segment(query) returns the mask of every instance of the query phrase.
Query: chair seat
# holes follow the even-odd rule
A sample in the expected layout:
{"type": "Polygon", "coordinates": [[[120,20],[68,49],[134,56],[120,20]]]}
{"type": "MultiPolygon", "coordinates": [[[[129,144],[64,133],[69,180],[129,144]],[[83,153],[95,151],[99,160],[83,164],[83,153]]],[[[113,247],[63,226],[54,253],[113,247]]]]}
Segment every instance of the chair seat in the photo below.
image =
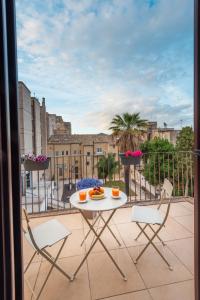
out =
{"type": "MultiPolygon", "coordinates": [[[[53,219],[39,225],[32,229],[32,233],[36,243],[39,249],[42,249],[46,247],[49,247],[60,241],[72,233],[64,226],[64,225],[57,220],[53,219]]],[[[28,231],[27,233],[26,231],[25,236],[26,240],[30,243],[33,248],[35,248],[32,242],[28,231]]]]}
{"type": "Polygon", "coordinates": [[[163,217],[158,209],[151,208],[144,206],[133,206],[132,210],[131,221],[134,222],[144,223],[151,224],[162,224],[164,217],[163,217]]]}

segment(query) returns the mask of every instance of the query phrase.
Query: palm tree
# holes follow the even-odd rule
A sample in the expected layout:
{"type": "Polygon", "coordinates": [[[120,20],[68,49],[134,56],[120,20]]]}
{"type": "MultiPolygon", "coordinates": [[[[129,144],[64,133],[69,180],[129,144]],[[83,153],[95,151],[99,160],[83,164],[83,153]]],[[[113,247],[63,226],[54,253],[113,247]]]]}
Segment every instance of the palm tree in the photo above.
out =
{"type": "MultiPolygon", "coordinates": [[[[147,125],[148,125],[147,120],[143,119],[140,118],[140,113],[129,114],[128,112],[127,112],[121,115],[116,115],[111,122],[111,127],[108,129],[112,130],[112,135],[117,138],[117,143],[119,147],[120,152],[125,152],[129,150],[134,151],[138,147],[140,143],[144,141],[144,135],[146,131],[147,125]]],[[[126,192],[128,196],[129,194],[129,180],[130,166],[126,166],[125,169],[125,176],[126,192]]]]}
{"type": "Polygon", "coordinates": [[[108,176],[109,180],[111,180],[113,179],[113,175],[117,172],[119,164],[118,165],[118,161],[115,160],[115,155],[111,153],[109,153],[107,157],[105,156],[101,157],[98,162],[97,164],[98,172],[98,178],[103,178],[105,181],[106,182],[108,176]]]}

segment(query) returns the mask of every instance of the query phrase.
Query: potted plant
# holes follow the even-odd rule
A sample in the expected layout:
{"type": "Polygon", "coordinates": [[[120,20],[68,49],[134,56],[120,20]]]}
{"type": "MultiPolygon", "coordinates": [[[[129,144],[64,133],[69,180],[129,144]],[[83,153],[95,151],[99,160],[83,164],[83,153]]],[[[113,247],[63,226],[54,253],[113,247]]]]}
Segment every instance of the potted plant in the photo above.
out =
{"type": "Polygon", "coordinates": [[[32,155],[28,154],[30,155],[25,156],[23,164],[26,171],[36,171],[48,169],[49,163],[50,158],[44,155],[37,155],[39,156],[32,155]]]}
{"type": "Polygon", "coordinates": [[[132,151],[129,150],[124,153],[119,153],[120,159],[121,157],[121,161],[123,165],[140,165],[140,161],[143,154],[142,151],[138,150],[134,151],[132,151]]]}

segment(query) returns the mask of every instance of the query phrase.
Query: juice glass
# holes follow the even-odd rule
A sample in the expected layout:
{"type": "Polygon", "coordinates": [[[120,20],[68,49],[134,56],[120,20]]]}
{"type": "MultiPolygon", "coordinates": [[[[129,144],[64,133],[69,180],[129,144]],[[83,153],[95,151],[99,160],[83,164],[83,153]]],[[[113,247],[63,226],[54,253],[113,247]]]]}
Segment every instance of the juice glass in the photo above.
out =
{"type": "Polygon", "coordinates": [[[119,193],[120,191],[118,186],[114,186],[112,189],[112,196],[115,197],[119,197],[119,193]]]}
{"type": "Polygon", "coordinates": [[[81,201],[85,201],[86,199],[87,194],[86,191],[80,191],[79,194],[79,200],[81,201]]]}

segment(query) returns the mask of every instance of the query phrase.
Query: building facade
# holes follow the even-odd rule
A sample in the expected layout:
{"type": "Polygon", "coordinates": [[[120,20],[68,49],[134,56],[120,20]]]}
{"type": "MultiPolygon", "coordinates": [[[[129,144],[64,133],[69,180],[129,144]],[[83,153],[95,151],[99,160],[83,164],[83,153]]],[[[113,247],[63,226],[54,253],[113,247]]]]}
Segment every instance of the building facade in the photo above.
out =
{"type": "Polygon", "coordinates": [[[51,172],[53,176],[59,179],[62,177],[76,179],[84,177],[92,177],[97,176],[97,164],[99,160],[103,155],[107,156],[108,153],[113,153],[118,160],[118,148],[116,144],[111,135],[103,134],[80,134],[78,135],[54,135],[49,138],[48,143],[48,156],[52,156],[51,168],[52,166],[51,172]]]}
{"type": "Polygon", "coordinates": [[[62,117],[55,114],[51,114],[47,113],[47,134],[48,138],[53,135],[70,135],[72,134],[71,129],[71,123],[69,122],[64,122],[62,117]]]}
{"type": "Polygon", "coordinates": [[[19,102],[19,106],[18,110],[19,114],[19,121],[20,141],[20,150],[22,155],[30,153],[33,153],[33,135],[32,114],[32,104],[31,93],[30,91],[24,83],[20,81],[18,84],[19,102]]]}
{"type": "Polygon", "coordinates": [[[157,126],[157,122],[149,122],[148,124],[147,135],[147,139],[150,140],[154,139],[155,138],[159,138],[168,140],[168,141],[174,145],[176,144],[177,137],[179,134],[180,130],[176,130],[173,128],[163,127],[165,128],[158,128],[157,126]]]}
{"type": "Polygon", "coordinates": [[[40,107],[40,103],[37,98],[33,97],[31,97],[32,103],[32,138],[33,148],[32,153],[36,155],[41,154],[42,148],[42,143],[41,126],[40,107]]]}

